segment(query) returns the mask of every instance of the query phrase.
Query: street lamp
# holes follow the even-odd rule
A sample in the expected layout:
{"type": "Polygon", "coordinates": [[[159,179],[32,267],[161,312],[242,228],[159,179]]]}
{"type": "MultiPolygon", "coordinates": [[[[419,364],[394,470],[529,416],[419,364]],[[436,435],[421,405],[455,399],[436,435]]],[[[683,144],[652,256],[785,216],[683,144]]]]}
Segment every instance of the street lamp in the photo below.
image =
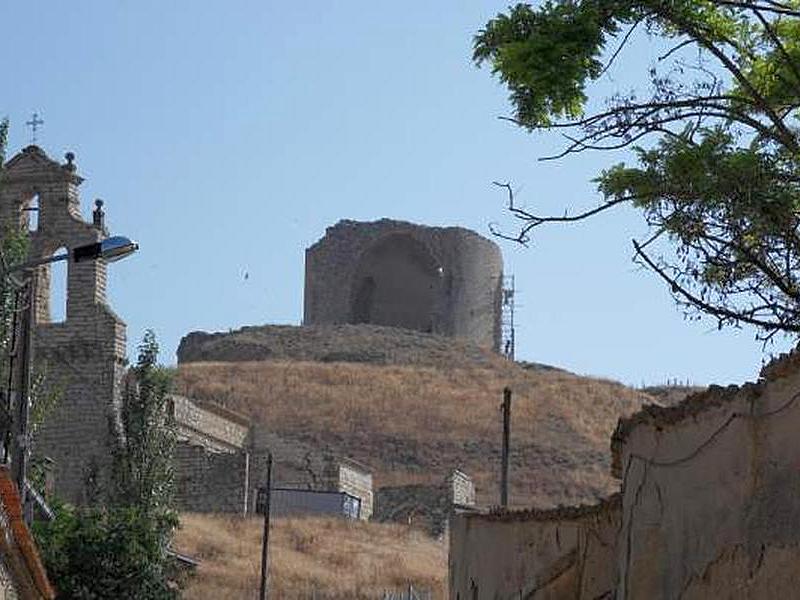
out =
{"type": "Polygon", "coordinates": [[[70,251],[49,257],[31,260],[8,267],[0,269],[0,277],[8,277],[20,293],[25,290],[27,298],[23,297],[19,336],[20,350],[18,354],[19,364],[17,375],[17,420],[13,442],[14,450],[12,454],[12,473],[17,484],[26,522],[30,521],[31,514],[26,504],[26,478],[28,455],[28,423],[29,419],[32,353],[32,335],[36,296],[33,271],[36,267],[61,261],[71,260],[76,263],[84,262],[101,258],[110,263],[129,256],[138,250],[138,244],[123,236],[113,236],[95,243],[75,247],[70,251]],[[12,275],[20,271],[24,273],[24,279],[21,283],[12,275]]]}
{"type": "Polygon", "coordinates": [[[114,236],[95,243],[75,247],[70,251],[44,258],[27,261],[13,266],[0,271],[0,275],[6,276],[19,271],[27,271],[39,266],[56,262],[69,260],[71,258],[76,263],[102,258],[109,262],[114,262],[128,256],[137,251],[139,247],[137,243],[124,236],[114,236]]]}

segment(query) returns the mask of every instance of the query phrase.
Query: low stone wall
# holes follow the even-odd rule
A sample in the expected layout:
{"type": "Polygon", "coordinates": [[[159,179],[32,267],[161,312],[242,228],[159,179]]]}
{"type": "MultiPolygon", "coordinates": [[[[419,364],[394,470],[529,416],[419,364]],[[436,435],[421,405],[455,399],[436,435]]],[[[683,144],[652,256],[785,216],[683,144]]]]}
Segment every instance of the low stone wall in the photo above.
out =
{"type": "Polygon", "coordinates": [[[490,514],[457,514],[451,521],[449,570],[450,598],[454,600],[535,599],[590,599],[611,597],[614,585],[613,571],[609,567],[614,560],[616,534],[620,521],[619,498],[615,497],[597,506],[546,511],[521,511],[490,514]]]}

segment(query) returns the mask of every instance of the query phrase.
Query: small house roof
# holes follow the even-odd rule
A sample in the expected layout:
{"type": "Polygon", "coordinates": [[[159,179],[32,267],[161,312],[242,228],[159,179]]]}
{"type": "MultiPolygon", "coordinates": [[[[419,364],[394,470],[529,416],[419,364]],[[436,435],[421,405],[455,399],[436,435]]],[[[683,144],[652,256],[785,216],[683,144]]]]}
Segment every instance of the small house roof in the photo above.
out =
{"type": "Polygon", "coordinates": [[[6,466],[0,465],[0,519],[0,527],[3,531],[0,537],[0,544],[7,553],[8,565],[18,583],[25,588],[31,588],[37,595],[20,594],[20,598],[36,597],[51,600],[55,598],[55,591],[50,583],[33,538],[23,519],[23,513],[18,490],[6,466]]]}

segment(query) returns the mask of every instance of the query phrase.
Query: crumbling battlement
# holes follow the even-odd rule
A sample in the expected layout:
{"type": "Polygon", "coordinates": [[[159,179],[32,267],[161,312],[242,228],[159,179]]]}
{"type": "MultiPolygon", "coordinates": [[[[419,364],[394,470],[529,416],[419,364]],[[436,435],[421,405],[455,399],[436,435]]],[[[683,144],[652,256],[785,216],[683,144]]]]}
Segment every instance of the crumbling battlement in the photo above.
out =
{"type": "Polygon", "coordinates": [[[304,325],[362,323],[392,326],[455,337],[464,337],[495,350],[499,350],[501,318],[502,257],[496,244],[469,230],[456,227],[431,227],[385,219],[368,223],[344,220],[327,229],[324,237],[306,250],[304,325]]]}

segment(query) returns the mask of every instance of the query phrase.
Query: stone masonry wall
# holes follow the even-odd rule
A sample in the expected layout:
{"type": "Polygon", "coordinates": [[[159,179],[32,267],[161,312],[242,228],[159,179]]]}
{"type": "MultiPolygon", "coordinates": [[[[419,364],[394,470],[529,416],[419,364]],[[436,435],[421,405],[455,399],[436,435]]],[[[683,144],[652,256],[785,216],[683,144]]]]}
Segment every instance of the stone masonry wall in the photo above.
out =
{"type": "Polygon", "coordinates": [[[458,470],[454,470],[448,478],[447,483],[450,492],[451,504],[455,506],[470,507],[476,505],[476,495],[475,486],[473,480],[464,473],[458,470]]]}
{"type": "Polygon", "coordinates": [[[333,491],[345,492],[361,500],[360,519],[369,520],[373,513],[374,500],[372,474],[349,461],[336,461],[330,460],[323,475],[325,489],[333,491]]]}
{"type": "Polygon", "coordinates": [[[248,512],[250,495],[249,468],[249,455],[245,452],[214,452],[202,446],[180,441],[175,450],[176,472],[176,504],[179,510],[198,512],[227,512],[244,514],[248,512]]]}
{"type": "Polygon", "coordinates": [[[212,450],[230,452],[246,448],[250,432],[250,424],[247,419],[222,407],[177,395],[172,395],[170,399],[172,406],[173,415],[180,438],[193,443],[203,445],[212,450]]]}
{"type": "Polygon", "coordinates": [[[317,325],[368,322],[376,324],[400,326],[450,336],[467,338],[497,351],[500,343],[501,291],[503,269],[500,251],[496,244],[467,229],[430,227],[385,219],[368,223],[344,220],[327,229],[325,237],[306,250],[304,325],[317,325]]]}
{"type": "MultiPolygon", "coordinates": [[[[34,360],[46,372],[48,384],[59,393],[59,401],[38,434],[33,452],[51,457],[56,463],[55,488],[60,497],[73,502],[91,503],[104,484],[110,462],[110,448],[113,425],[119,421],[120,386],[125,367],[125,325],[106,304],[107,271],[103,259],[78,263],[68,262],[66,320],[60,323],[50,323],[50,267],[44,266],[35,269],[36,299],[34,342],[34,360]]],[[[29,146],[6,163],[2,172],[3,184],[0,193],[0,229],[19,228],[30,230],[30,259],[50,256],[60,248],[72,249],[77,246],[97,242],[107,235],[100,206],[96,209],[94,223],[86,223],[81,216],[78,187],[83,180],[77,175],[71,154],[64,165],[52,160],[37,146],[29,146]],[[33,229],[29,208],[36,197],[38,201],[38,225],[33,229]]]]}
{"type": "Polygon", "coordinates": [[[379,521],[388,521],[404,523],[426,530],[434,537],[442,536],[446,533],[451,516],[457,511],[475,507],[475,489],[473,480],[460,470],[455,470],[439,484],[415,484],[378,487],[375,493],[377,507],[373,518],[379,521]]]}

